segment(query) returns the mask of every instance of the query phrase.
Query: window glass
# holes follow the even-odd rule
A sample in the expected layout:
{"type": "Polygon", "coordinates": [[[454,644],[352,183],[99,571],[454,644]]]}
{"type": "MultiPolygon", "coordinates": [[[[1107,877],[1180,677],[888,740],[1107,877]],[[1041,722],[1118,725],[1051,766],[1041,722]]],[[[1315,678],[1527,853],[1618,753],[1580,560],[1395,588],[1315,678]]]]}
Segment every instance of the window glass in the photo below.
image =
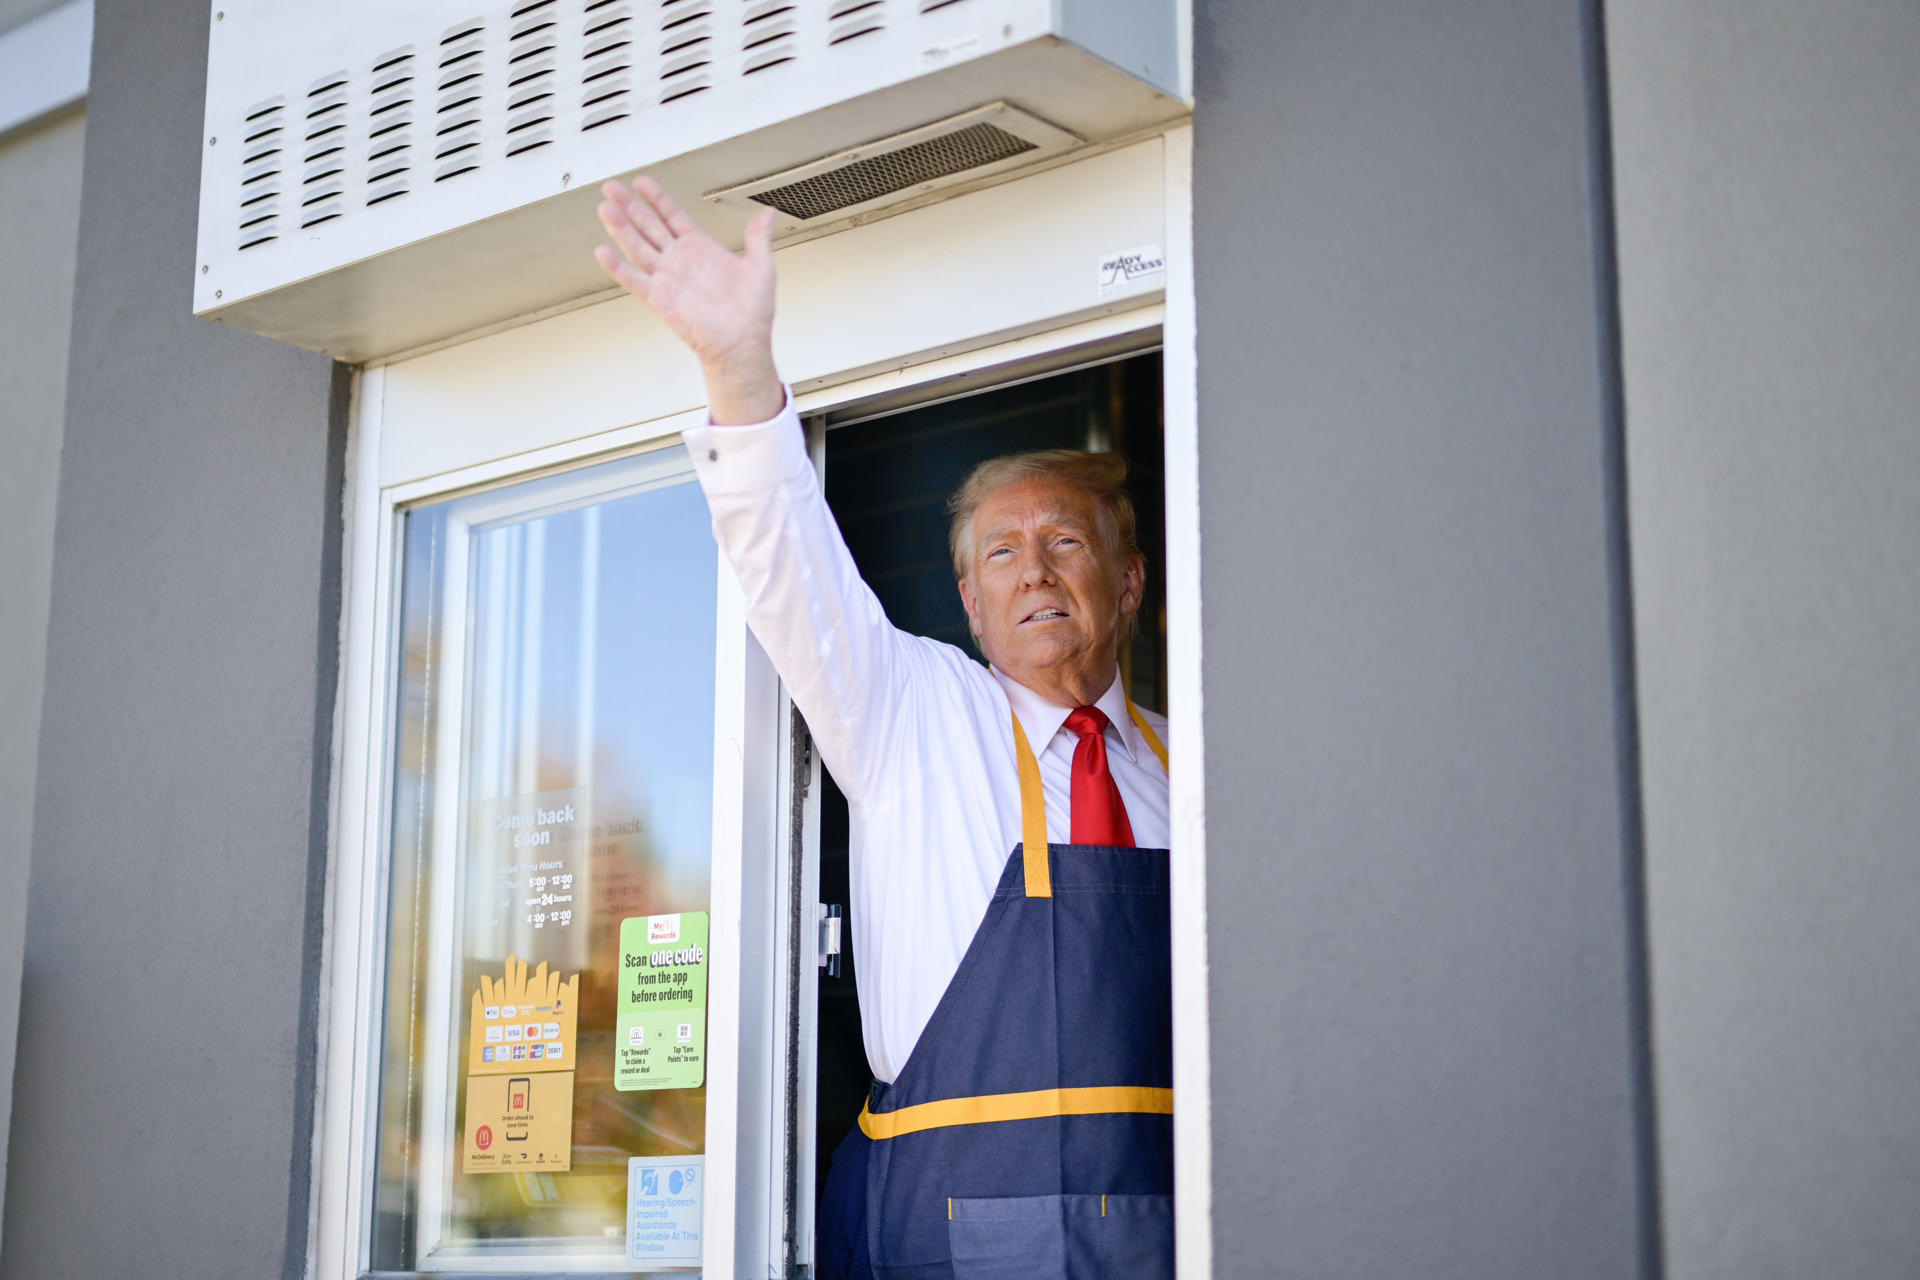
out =
{"type": "Polygon", "coordinates": [[[393,711],[395,733],[370,1261],[374,1270],[496,1269],[622,1271],[629,1157],[705,1153],[705,1087],[619,1088],[614,1073],[623,920],[709,910],[717,554],[705,506],[681,447],[409,508],[403,519],[393,711]]]}

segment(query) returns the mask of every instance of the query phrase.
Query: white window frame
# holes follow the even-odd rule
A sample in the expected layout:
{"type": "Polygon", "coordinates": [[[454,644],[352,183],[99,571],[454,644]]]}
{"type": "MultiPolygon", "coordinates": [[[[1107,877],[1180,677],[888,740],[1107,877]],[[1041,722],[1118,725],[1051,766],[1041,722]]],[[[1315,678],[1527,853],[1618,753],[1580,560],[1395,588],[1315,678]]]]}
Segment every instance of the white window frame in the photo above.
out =
{"type": "MultiPolygon", "coordinates": [[[[430,859],[435,868],[425,919],[427,1033],[423,1040],[422,1076],[430,1085],[423,1091],[418,1252],[423,1259],[438,1253],[447,1216],[445,1199],[458,1149],[451,1097],[441,1085],[459,1072],[461,1058],[448,1055],[465,996],[450,985],[457,949],[460,885],[458,859],[464,828],[458,821],[436,822],[430,859]]],[[[467,600],[472,534],[500,524],[683,483],[695,483],[692,461],[683,454],[676,460],[654,459],[644,479],[611,483],[587,467],[569,469],[531,501],[513,484],[466,495],[447,516],[441,595],[448,602],[467,600]]],[[[483,1248],[437,1260],[422,1272],[536,1272],[574,1265],[569,1257],[508,1250],[489,1258],[483,1248]]],[[[466,801],[468,761],[459,749],[438,752],[434,794],[466,801]]],[[[446,744],[466,742],[466,723],[473,710],[462,697],[440,698],[435,739],[446,744]]],[[[720,962],[709,980],[709,1008],[727,1008],[739,1003],[741,967],[720,962]]],[[[451,645],[446,648],[440,678],[448,689],[463,689],[471,645],[451,645]]],[[[364,955],[372,989],[385,990],[384,949],[364,955]]],[[[622,454],[629,459],[665,452],[672,439],[661,439],[622,454]]],[[[393,534],[400,535],[406,498],[395,496],[393,534]]],[[[375,1028],[383,1023],[382,1010],[368,1009],[375,1028]]],[[[719,721],[724,724],[734,708],[723,703],[719,721]]],[[[718,666],[729,675],[728,654],[721,654],[718,666]]],[[[730,622],[723,608],[715,623],[726,627],[730,622]]],[[[381,858],[382,886],[391,859],[381,858]]],[[[390,939],[390,930],[377,929],[375,938],[390,939]]],[[[392,760],[388,755],[386,784],[390,789],[392,760]]],[[[400,564],[392,566],[399,587],[400,564]]],[[[464,1042],[453,1050],[463,1056],[464,1042]]]]}
{"type": "MultiPolygon", "coordinates": [[[[481,486],[667,445],[686,423],[682,414],[609,449],[564,448],[551,456],[503,460],[429,480],[379,489],[366,522],[355,521],[354,541],[372,553],[348,575],[350,589],[372,605],[349,653],[352,698],[335,718],[341,741],[359,748],[350,754],[337,748],[336,856],[330,869],[329,988],[322,1003],[329,1044],[352,1044],[349,1061],[326,1057],[323,1102],[345,1089],[351,1099],[350,1130],[333,1132],[332,1151],[320,1151],[320,1167],[332,1185],[320,1187],[315,1275],[357,1275],[366,1269],[377,1123],[377,1069],[386,938],[387,834],[390,816],[394,695],[391,670],[400,575],[398,538],[406,507],[481,486]]],[[[756,1163],[771,1119],[739,1104],[742,1076],[762,1074],[767,1044],[728,1045],[734,1028],[761,1026],[765,1020],[742,1017],[742,1008],[768,1001],[765,966],[749,964],[746,898],[752,893],[742,872],[755,852],[764,860],[778,814],[773,785],[778,753],[749,747],[774,742],[779,727],[777,691],[766,664],[750,657],[743,601],[731,574],[720,565],[716,628],[716,724],[709,987],[708,1150],[705,1170],[713,1204],[727,1205],[742,1161],[756,1163]]],[[[360,375],[359,423],[373,439],[379,426],[367,392],[377,392],[383,371],[371,368],[360,375]]],[[[528,1270],[526,1258],[504,1258],[465,1267],[472,1272],[528,1270]]]]}
{"type": "MultiPolygon", "coordinates": [[[[1172,888],[1178,1255],[1182,1275],[1210,1271],[1210,1214],[1197,425],[1190,205],[1191,129],[1183,126],[999,186],[779,252],[783,319],[776,346],[803,416],[901,392],[931,395],[991,369],[1031,366],[1063,351],[1158,330],[1164,365],[1173,854],[1172,888]],[[915,283],[899,267],[929,237],[961,259],[944,307],[885,314],[884,303],[915,283]],[[1098,256],[1157,239],[1166,254],[1166,289],[1104,298],[1096,288],[1098,256]],[[965,255],[1019,252],[1016,288],[967,290],[965,255]],[[870,302],[883,312],[860,323],[835,323],[870,302]]],[[[309,1268],[317,1280],[351,1280],[366,1268],[375,1126],[393,691],[391,658],[398,585],[398,523],[407,504],[666,443],[704,416],[693,364],[637,306],[621,298],[360,369],[350,420],[340,684],[336,715],[309,1268]]],[[[790,722],[776,676],[747,631],[738,586],[723,565],[719,581],[713,886],[705,1276],[781,1275],[786,1013],[783,846],[788,835],[790,722]],[[776,930],[742,929],[772,911],[776,930]]],[[[811,1001],[804,1002],[802,1083],[811,1080],[811,1001]]],[[[812,1126],[801,1124],[802,1158],[811,1158],[812,1126]]],[[[802,868],[810,888],[818,863],[810,849],[802,868]]]]}

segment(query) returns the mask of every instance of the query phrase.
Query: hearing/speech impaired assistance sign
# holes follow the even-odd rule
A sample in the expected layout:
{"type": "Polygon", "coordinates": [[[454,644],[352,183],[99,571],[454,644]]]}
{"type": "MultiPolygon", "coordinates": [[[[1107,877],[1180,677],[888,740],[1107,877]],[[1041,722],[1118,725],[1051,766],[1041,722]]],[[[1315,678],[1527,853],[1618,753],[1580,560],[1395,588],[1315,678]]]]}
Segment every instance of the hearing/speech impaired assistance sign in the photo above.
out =
{"type": "Polygon", "coordinates": [[[698,1265],[702,1259],[701,1229],[704,1192],[704,1155],[666,1157],[636,1157],[629,1160],[626,1239],[628,1260],[666,1265],[698,1265]]]}
{"type": "Polygon", "coordinates": [[[615,1043],[615,1088],[624,1091],[699,1087],[704,1081],[709,916],[703,911],[682,914],[628,918],[621,924],[619,993],[615,1043]]]}

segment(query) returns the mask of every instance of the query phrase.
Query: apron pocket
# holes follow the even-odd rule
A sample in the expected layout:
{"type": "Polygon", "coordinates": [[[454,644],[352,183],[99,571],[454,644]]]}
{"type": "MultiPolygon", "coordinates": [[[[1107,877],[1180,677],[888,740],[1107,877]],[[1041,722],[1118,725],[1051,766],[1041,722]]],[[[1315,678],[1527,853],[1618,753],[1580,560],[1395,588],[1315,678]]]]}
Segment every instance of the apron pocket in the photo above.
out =
{"type": "Polygon", "coordinates": [[[1104,1280],[1105,1276],[1157,1280],[1173,1276],[1172,1197],[1163,1195],[1057,1195],[1037,1197],[952,1200],[949,1238],[954,1280],[1104,1280]]]}

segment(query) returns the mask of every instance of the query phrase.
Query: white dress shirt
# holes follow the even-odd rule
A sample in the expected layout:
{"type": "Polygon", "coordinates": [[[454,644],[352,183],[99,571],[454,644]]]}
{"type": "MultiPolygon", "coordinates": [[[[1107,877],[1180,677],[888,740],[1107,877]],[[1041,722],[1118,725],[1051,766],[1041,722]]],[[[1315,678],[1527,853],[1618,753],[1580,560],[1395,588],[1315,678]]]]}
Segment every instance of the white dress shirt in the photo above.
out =
{"type": "MultiPolygon", "coordinates": [[[[1071,760],[1078,737],[1062,727],[1069,712],[950,645],[895,629],[859,574],[823,496],[790,397],[781,414],[763,425],[691,428],[685,437],[710,506],[716,538],[744,589],[750,626],[790,690],[851,810],[851,915],[866,1052],[876,1078],[895,1079],[957,969],[1021,833],[1021,800],[1009,710],[1016,710],[1041,767],[1050,840],[1068,842],[1071,760]]],[[[1118,678],[1097,703],[1110,719],[1108,760],[1140,848],[1169,845],[1168,776],[1130,718],[1118,678]]],[[[1142,710],[1165,742],[1165,720],[1142,710]]]]}

